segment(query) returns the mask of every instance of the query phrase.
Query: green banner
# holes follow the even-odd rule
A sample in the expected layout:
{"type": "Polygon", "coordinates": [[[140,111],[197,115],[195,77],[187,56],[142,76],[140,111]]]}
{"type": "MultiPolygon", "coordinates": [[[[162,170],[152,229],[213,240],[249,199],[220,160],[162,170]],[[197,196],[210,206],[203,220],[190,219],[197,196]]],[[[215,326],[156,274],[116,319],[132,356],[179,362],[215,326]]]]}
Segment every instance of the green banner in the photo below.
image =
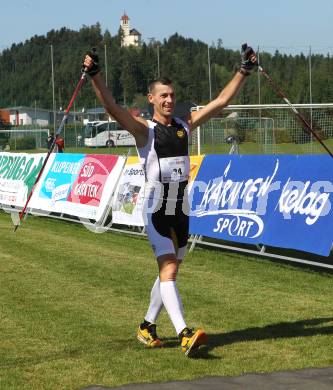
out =
{"type": "Polygon", "coordinates": [[[46,155],[45,153],[41,154],[13,153],[0,152],[0,203],[2,206],[6,205],[23,207],[41,168],[46,155]]]}

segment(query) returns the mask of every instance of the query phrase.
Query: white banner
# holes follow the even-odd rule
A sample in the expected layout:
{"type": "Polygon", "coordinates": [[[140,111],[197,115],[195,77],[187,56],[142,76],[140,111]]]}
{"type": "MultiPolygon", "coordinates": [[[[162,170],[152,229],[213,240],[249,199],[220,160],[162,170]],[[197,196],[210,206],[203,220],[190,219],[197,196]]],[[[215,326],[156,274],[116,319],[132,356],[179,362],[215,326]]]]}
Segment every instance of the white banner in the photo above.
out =
{"type": "Polygon", "coordinates": [[[106,155],[84,154],[72,154],[62,153],[60,154],[53,154],[47,164],[41,179],[36,188],[32,197],[30,207],[34,209],[71,215],[86,219],[91,219],[97,222],[101,222],[110,204],[112,195],[124,166],[126,159],[122,156],[106,155]]]}
{"type": "MultiPolygon", "coordinates": [[[[138,157],[133,157],[128,158],[117,188],[115,194],[112,206],[112,223],[134,226],[144,226],[143,211],[144,196],[145,176],[144,171],[138,157]]],[[[194,181],[202,162],[204,155],[199,156],[190,156],[190,172],[189,183],[194,181]]]]}
{"type": "Polygon", "coordinates": [[[118,184],[115,194],[112,206],[112,223],[134,226],[144,226],[142,211],[144,193],[145,177],[142,166],[139,162],[138,157],[128,157],[124,170],[118,184]]]}

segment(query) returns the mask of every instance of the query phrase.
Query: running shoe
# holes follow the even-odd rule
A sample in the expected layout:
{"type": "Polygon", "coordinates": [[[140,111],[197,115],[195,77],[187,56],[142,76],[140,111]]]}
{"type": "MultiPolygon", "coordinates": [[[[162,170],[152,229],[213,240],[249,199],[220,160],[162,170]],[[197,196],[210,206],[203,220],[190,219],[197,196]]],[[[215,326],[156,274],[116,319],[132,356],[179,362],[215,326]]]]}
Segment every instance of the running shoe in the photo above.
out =
{"type": "Polygon", "coordinates": [[[184,328],[182,332],[179,335],[180,341],[181,339],[181,344],[182,352],[184,352],[186,356],[190,356],[197,351],[199,347],[206,344],[208,340],[208,338],[206,334],[202,329],[198,329],[198,330],[194,332],[194,330],[188,328],[184,328]]]}
{"type": "Polygon", "coordinates": [[[151,348],[155,348],[162,347],[162,342],[158,337],[156,331],[156,324],[151,323],[142,329],[141,330],[141,326],[139,326],[137,334],[137,339],[142,343],[151,348]]]}

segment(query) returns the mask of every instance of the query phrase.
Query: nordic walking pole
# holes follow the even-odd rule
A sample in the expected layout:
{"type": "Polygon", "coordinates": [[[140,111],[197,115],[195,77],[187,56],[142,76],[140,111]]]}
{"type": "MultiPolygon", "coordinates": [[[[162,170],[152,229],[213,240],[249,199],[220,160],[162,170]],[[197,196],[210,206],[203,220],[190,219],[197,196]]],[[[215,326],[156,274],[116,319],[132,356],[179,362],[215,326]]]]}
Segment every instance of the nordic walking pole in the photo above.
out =
{"type": "Polygon", "coordinates": [[[54,149],[57,135],[60,134],[65,124],[69,114],[71,108],[86,78],[86,72],[82,72],[82,75],[75,89],[67,108],[60,124],[57,130],[56,130],[54,138],[44,161],[35,181],[30,192],[28,196],[25,204],[23,208],[19,214],[19,219],[18,223],[14,226],[14,232],[16,231],[26,213],[27,208],[33,193],[38,182],[44,170],[50,156],[54,149]]]}
{"type": "Polygon", "coordinates": [[[274,82],[267,72],[259,65],[258,64],[258,68],[261,73],[267,80],[271,86],[275,91],[279,97],[280,97],[284,100],[294,113],[302,124],[303,124],[306,130],[315,137],[315,138],[332,158],[333,158],[333,154],[330,150],[320,138],[316,132],[313,129],[310,124],[304,117],[293,105],[289,100],[285,94],[274,82]]]}

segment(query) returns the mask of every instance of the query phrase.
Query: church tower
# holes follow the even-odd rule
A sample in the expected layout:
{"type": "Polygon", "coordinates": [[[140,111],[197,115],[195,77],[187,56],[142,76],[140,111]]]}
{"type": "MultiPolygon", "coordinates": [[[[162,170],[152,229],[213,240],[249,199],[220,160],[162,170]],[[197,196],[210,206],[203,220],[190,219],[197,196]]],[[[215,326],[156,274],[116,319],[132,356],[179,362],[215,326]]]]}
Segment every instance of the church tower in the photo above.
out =
{"type": "Polygon", "coordinates": [[[124,15],[121,17],[120,26],[123,32],[123,35],[122,46],[128,46],[124,43],[127,42],[129,34],[130,34],[129,19],[129,18],[124,11],[124,15]]]}
{"type": "Polygon", "coordinates": [[[121,17],[120,24],[123,34],[122,43],[121,41],[121,46],[132,46],[130,45],[136,46],[140,46],[141,42],[141,33],[140,33],[135,29],[130,29],[130,24],[128,15],[124,12],[123,16],[121,17]]]}

